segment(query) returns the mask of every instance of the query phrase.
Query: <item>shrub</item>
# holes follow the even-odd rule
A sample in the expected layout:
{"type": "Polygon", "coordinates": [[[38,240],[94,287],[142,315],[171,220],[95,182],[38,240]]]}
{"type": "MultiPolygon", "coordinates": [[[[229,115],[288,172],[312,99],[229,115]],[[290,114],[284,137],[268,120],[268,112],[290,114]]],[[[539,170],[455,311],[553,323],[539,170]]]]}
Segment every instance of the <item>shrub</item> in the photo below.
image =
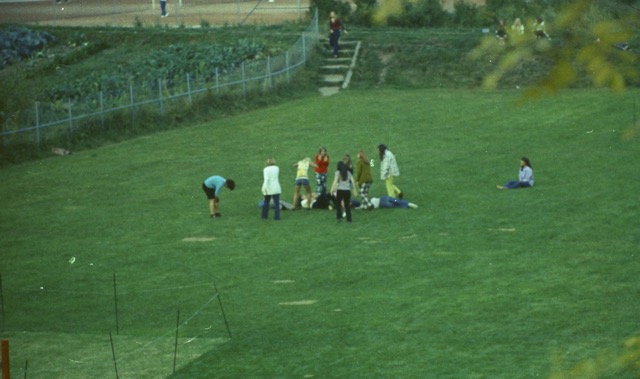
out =
{"type": "Polygon", "coordinates": [[[471,4],[462,0],[459,0],[454,3],[455,10],[453,14],[453,24],[458,26],[467,27],[479,27],[484,26],[481,17],[480,18],[481,13],[478,6],[474,4],[471,4]]]}
{"type": "Polygon", "coordinates": [[[389,26],[412,27],[439,27],[446,26],[449,22],[451,17],[442,7],[439,0],[427,0],[419,1],[403,0],[403,12],[399,15],[394,15],[389,17],[388,22],[389,26]]]}
{"type": "Polygon", "coordinates": [[[53,35],[47,32],[43,32],[33,31],[27,28],[21,27],[13,27],[5,31],[0,31],[0,69],[17,62],[29,58],[37,50],[41,50],[55,39],[53,35]]]}

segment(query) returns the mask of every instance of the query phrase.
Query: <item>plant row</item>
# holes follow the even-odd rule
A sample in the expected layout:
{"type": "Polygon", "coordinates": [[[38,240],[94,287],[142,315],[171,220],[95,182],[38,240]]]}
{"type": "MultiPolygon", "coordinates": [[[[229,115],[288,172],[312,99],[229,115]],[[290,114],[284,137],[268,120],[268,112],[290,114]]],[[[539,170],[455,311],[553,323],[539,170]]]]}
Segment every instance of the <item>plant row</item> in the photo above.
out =
{"type": "Polygon", "coordinates": [[[29,58],[35,53],[40,52],[48,46],[55,38],[51,33],[40,31],[34,31],[24,27],[12,27],[6,30],[0,30],[0,69],[29,58]]]}
{"type": "Polygon", "coordinates": [[[156,85],[158,80],[162,80],[170,86],[172,82],[183,82],[186,74],[205,82],[210,82],[214,80],[217,72],[223,74],[244,62],[263,59],[267,56],[267,48],[262,43],[246,39],[242,39],[231,45],[213,44],[192,44],[182,43],[170,45],[165,48],[157,50],[148,55],[138,57],[133,60],[118,65],[107,71],[93,72],[84,77],[76,78],[72,81],[50,88],[45,91],[41,101],[74,101],[100,92],[107,97],[116,97],[128,91],[131,83],[152,88],[156,85]]]}

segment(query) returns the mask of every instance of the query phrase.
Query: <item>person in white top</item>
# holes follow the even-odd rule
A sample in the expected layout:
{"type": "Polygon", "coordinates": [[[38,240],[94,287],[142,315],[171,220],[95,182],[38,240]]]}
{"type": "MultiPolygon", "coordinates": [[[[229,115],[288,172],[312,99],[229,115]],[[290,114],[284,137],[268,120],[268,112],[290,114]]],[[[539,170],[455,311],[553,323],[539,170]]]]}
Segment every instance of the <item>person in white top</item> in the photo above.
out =
{"type": "Polygon", "coordinates": [[[404,195],[402,191],[394,183],[394,177],[400,176],[399,168],[397,164],[395,155],[382,143],[378,146],[381,163],[381,178],[385,183],[388,196],[402,199],[404,195]]]}
{"type": "Polygon", "coordinates": [[[522,23],[520,18],[516,18],[511,26],[511,28],[514,33],[515,34],[519,35],[523,35],[525,30],[524,24],[522,23]]]}
{"type": "Polygon", "coordinates": [[[275,211],[275,220],[280,220],[280,202],[281,186],[279,182],[279,167],[275,165],[275,160],[272,158],[268,158],[266,162],[266,166],[263,170],[263,177],[264,179],[262,187],[262,192],[264,196],[264,204],[262,208],[262,219],[268,219],[269,206],[272,198],[273,200],[275,211]]]}

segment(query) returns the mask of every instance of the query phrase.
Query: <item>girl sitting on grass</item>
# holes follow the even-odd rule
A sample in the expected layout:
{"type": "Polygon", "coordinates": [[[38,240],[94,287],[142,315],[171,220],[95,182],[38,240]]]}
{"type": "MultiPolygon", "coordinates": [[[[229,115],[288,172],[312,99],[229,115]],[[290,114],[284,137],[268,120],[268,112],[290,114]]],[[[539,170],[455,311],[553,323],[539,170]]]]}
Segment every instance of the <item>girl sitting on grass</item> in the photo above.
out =
{"type": "Polygon", "coordinates": [[[533,171],[531,166],[530,161],[527,157],[522,157],[520,162],[519,179],[510,181],[503,185],[504,186],[498,185],[497,186],[498,189],[504,189],[527,188],[532,187],[534,183],[534,178],[533,171]]]}

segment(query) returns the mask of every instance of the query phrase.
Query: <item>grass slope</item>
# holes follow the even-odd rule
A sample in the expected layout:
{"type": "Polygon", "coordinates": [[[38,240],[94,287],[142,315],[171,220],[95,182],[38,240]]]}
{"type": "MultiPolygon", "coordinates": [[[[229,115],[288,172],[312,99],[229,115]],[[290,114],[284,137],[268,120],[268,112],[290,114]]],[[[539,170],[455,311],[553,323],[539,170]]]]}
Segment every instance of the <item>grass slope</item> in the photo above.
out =
{"type": "MultiPolygon", "coordinates": [[[[417,90],[342,91],[338,96],[309,98],[223,120],[167,132],[66,156],[0,169],[0,243],[4,309],[2,337],[11,339],[13,362],[29,361],[30,375],[72,378],[113,376],[108,332],[112,333],[122,377],[152,378],[170,375],[177,310],[180,316],[177,378],[300,377],[386,378],[391,377],[519,377],[548,376],[555,358],[561,367],[617,349],[626,338],[637,335],[639,253],[638,182],[633,175],[639,145],[634,110],[636,91],[618,97],[602,91],[567,91],[555,97],[515,106],[520,92],[417,90]],[[353,225],[336,224],[332,211],[285,212],[281,222],[259,220],[261,173],[266,156],[274,155],[280,167],[285,201],[292,199],[293,163],[325,144],[335,165],[343,153],[363,149],[373,158],[381,141],[397,153],[402,176],[397,181],[418,210],[355,211],[353,225]],[[221,219],[210,220],[200,182],[213,173],[237,180],[237,189],[222,193],[221,219]],[[530,156],[536,173],[536,186],[531,190],[497,191],[495,185],[516,177],[521,155],[530,156]],[[219,288],[233,338],[228,338],[213,284],[219,288]],[[119,335],[114,318],[114,273],[118,279],[119,335]],[[73,354],[76,344],[51,344],[56,340],[88,341],[80,355],[73,354]]],[[[371,193],[383,196],[383,184],[377,180],[371,193]]],[[[23,375],[14,362],[13,374],[23,375]]]]}

